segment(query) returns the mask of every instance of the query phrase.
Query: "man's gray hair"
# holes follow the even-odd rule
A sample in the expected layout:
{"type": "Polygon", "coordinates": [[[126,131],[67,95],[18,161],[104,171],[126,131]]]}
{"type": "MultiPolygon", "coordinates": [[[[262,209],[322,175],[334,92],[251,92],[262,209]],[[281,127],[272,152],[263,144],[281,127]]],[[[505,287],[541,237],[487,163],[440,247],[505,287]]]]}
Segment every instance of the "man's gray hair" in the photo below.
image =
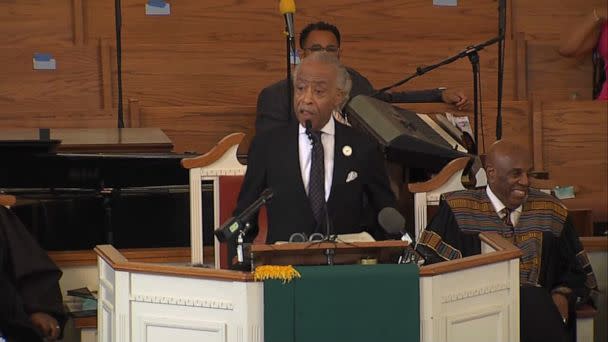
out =
{"type": "Polygon", "coordinates": [[[347,69],[339,60],[335,53],[315,52],[303,59],[301,63],[296,66],[293,75],[293,82],[295,83],[301,64],[309,62],[319,62],[334,66],[337,70],[337,77],[336,84],[343,97],[339,110],[348,102],[350,93],[352,86],[352,81],[347,69]]]}

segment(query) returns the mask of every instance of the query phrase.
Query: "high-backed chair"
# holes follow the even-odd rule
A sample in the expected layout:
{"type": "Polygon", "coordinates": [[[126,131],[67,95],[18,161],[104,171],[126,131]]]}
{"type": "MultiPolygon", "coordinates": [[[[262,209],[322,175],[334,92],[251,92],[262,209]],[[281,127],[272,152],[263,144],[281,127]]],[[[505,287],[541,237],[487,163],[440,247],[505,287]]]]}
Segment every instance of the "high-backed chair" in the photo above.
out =
{"type": "Polygon", "coordinates": [[[0,205],[4,206],[9,207],[13,206],[16,202],[16,198],[13,196],[12,195],[0,194],[0,205]]]}
{"type": "MultiPolygon", "coordinates": [[[[246,166],[240,163],[237,158],[237,150],[245,135],[244,133],[233,133],[224,138],[206,154],[193,158],[182,159],[182,166],[190,171],[190,213],[191,247],[192,252],[191,259],[192,264],[197,265],[203,264],[203,216],[212,214],[203,212],[203,208],[208,207],[203,203],[202,188],[203,182],[210,182],[213,190],[213,226],[215,230],[221,224],[230,218],[235,207],[240,189],[246,170],[246,166]]],[[[228,247],[226,243],[221,243],[214,237],[215,268],[229,268],[228,247]]],[[[264,242],[266,235],[265,226],[262,222],[256,241],[264,242]]],[[[265,215],[261,212],[260,220],[265,222],[265,215]]]]}

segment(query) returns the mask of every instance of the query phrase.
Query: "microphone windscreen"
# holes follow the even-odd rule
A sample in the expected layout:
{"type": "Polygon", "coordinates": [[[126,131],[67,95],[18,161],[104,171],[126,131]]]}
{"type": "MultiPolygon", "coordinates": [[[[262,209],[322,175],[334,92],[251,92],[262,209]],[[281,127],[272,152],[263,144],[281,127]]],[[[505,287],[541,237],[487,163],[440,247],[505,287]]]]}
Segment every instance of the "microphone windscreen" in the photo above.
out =
{"type": "Polygon", "coordinates": [[[281,14],[294,13],[296,12],[296,8],[295,1],[293,0],[280,0],[279,5],[280,10],[281,14]]]}
{"type": "Polygon", "coordinates": [[[391,207],[385,207],[379,212],[378,217],[378,221],[380,225],[387,233],[392,234],[396,234],[400,233],[404,230],[405,226],[405,218],[395,208],[391,207]]]}

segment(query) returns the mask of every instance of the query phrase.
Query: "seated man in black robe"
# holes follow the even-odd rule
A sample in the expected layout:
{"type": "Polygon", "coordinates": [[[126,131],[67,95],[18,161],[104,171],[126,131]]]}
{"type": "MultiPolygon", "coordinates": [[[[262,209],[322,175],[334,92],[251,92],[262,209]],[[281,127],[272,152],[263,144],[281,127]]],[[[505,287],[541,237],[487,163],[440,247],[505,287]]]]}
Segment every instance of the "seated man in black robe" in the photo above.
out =
{"type": "Polygon", "coordinates": [[[62,297],[58,282],[62,273],[54,264],[33,238],[15,215],[5,207],[0,205],[0,341],[19,342],[54,341],[59,338],[66,319],[63,307],[62,297]]]}
{"type": "Polygon", "coordinates": [[[540,191],[529,188],[530,157],[525,149],[510,142],[499,141],[491,147],[486,160],[488,187],[482,189],[458,191],[443,195],[438,213],[430,222],[418,241],[418,251],[425,256],[427,264],[479,254],[481,245],[478,234],[482,232],[497,232],[521,249],[523,254],[520,260],[520,329],[522,342],[571,341],[575,339],[575,302],[589,299],[590,293],[597,290],[597,283],[588,258],[578,238],[565,206],[557,199],[540,191]]]}

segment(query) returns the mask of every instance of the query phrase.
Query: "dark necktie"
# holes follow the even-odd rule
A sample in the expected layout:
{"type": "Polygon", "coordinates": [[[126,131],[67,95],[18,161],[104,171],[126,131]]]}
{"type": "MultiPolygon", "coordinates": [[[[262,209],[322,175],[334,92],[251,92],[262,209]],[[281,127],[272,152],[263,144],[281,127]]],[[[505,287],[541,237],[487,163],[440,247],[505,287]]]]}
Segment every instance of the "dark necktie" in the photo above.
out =
{"type": "Polygon", "coordinates": [[[321,137],[321,132],[311,132],[312,145],[311,158],[311,165],[309,177],[308,192],[308,196],[315,221],[316,221],[316,227],[319,227],[320,223],[323,222],[324,209],[325,205],[324,164],[324,152],[321,137]]]}
{"type": "Polygon", "coordinates": [[[512,212],[509,208],[505,207],[500,211],[504,214],[503,219],[504,224],[509,227],[513,227],[513,225],[511,219],[511,212],[512,212]]]}
{"type": "Polygon", "coordinates": [[[508,229],[503,233],[503,237],[507,238],[511,240],[511,242],[514,242],[514,228],[511,219],[511,214],[512,210],[506,207],[501,210],[501,212],[504,216],[502,218],[503,223],[507,226],[508,229]]]}

